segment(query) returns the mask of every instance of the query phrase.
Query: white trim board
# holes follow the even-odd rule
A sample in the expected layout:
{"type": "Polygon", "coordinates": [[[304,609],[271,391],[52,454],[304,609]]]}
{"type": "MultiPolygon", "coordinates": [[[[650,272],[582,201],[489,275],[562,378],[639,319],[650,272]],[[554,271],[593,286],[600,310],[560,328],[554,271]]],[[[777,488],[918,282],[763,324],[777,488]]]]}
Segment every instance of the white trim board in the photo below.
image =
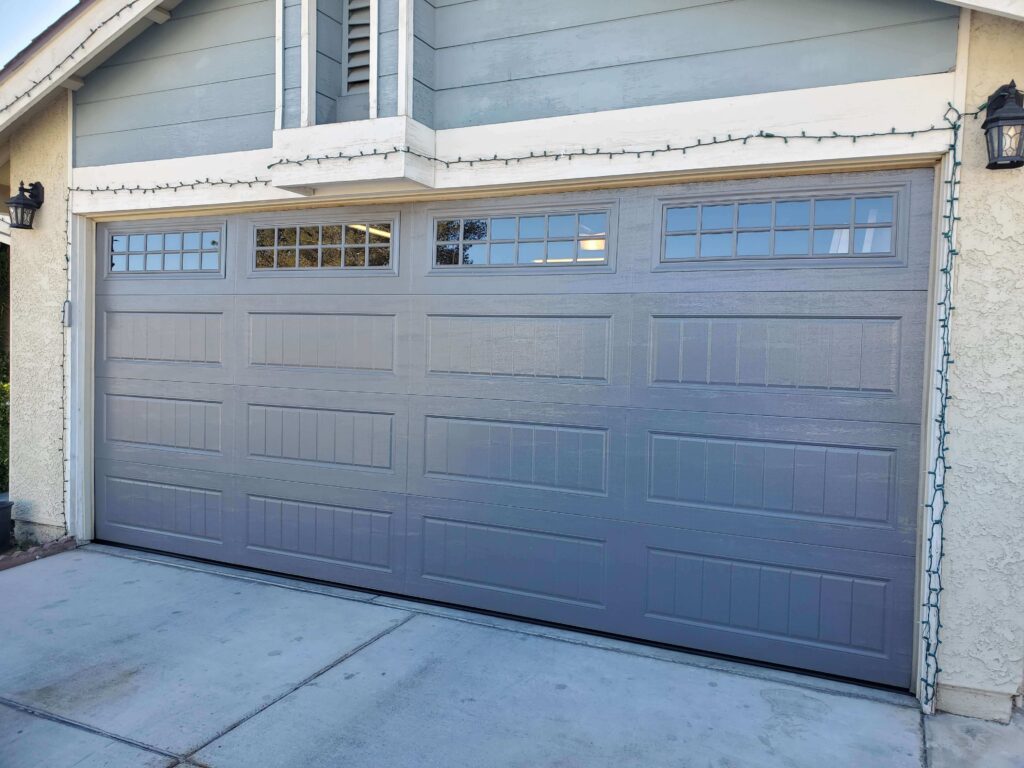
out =
{"type": "Polygon", "coordinates": [[[195,207],[289,204],[301,196],[309,204],[354,199],[362,196],[500,189],[688,174],[717,174],[733,169],[768,173],[775,167],[835,163],[883,163],[903,159],[940,158],[949,147],[946,131],[908,136],[885,136],[862,140],[790,141],[758,139],[658,155],[577,158],[572,161],[544,159],[507,164],[491,162],[448,167],[406,155],[268,167],[281,158],[342,152],[355,155],[409,146],[426,155],[445,157],[485,157],[599,148],[606,150],[650,148],[760,130],[786,134],[843,132],[850,133],[924,128],[941,123],[947,104],[955,98],[956,73],[942,74],[628,109],[465,128],[435,131],[405,116],[275,131],[273,149],[74,169],[75,187],[148,186],[204,179],[266,179],[270,185],[231,187],[209,186],[144,194],[74,194],[74,212],[93,215],[186,209],[195,207]]]}

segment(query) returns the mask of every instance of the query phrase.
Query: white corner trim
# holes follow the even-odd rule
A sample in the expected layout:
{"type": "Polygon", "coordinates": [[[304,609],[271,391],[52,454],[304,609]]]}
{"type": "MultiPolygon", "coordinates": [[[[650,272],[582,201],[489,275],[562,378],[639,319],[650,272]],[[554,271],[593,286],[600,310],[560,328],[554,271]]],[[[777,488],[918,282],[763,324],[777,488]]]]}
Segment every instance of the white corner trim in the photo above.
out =
{"type": "Polygon", "coordinates": [[[378,54],[379,18],[379,0],[370,0],[370,9],[369,70],[369,119],[374,119],[378,117],[378,54]]]}
{"type": "Polygon", "coordinates": [[[316,121],[316,57],[317,53],[316,28],[317,4],[316,0],[301,0],[300,55],[301,59],[300,118],[300,128],[315,125],[316,121]]]}
{"type": "Polygon", "coordinates": [[[413,16],[415,0],[399,0],[398,35],[398,57],[397,112],[398,116],[412,116],[413,80],[413,68],[414,20],[413,16]]]}
{"type": "Polygon", "coordinates": [[[70,298],[72,306],[72,324],[70,330],[70,371],[68,387],[68,406],[70,426],[68,443],[69,467],[69,489],[66,513],[69,533],[82,541],[94,539],[94,401],[93,397],[95,326],[94,291],[95,275],[95,227],[88,219],[72,214],[70,230],[72,244],[70,271],[71,275],[70,298]]]}
{"type": "Polygon", "coordinates": [[[966,1],[958,0],[940,0],[941,2],[996,15],[1019,20],[1024,20],[1024,0],[990,0],[984,1],[970,0],[966,1]]]}
{"type": "Polygon", "coordinates": [[[284,39],[283,34],[284,12],[284,0],[274,0],[275,4],[275,114],[274,120],[275,130],[280,130],[283,126],[283,99],[284,95],[283,78],[283,51],[284,39]]]}

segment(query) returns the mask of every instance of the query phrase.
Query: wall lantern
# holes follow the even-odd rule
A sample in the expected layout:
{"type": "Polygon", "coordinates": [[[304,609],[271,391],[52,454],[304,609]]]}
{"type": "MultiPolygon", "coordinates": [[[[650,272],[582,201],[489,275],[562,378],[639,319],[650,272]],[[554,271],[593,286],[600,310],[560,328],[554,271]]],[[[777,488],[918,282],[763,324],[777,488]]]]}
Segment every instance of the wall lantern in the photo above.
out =
{"type": "Polygon", "coordinates": [[[35,215],[44,202],[44,188],[40,182],[35,182],[26,187],[23,180],[19,186],[19,193],[8,201],[12,229],[32,229],[35,215]]]}
{"type": "Polygon", "coordinates": [[[1001,86],[989,99],[987,106],[987,115],[982,127],[986,134],[989,163],[987,169],[1010,169],[1024,166],[1024,95],[1012,80],[1008,85],[1001,86]]]}

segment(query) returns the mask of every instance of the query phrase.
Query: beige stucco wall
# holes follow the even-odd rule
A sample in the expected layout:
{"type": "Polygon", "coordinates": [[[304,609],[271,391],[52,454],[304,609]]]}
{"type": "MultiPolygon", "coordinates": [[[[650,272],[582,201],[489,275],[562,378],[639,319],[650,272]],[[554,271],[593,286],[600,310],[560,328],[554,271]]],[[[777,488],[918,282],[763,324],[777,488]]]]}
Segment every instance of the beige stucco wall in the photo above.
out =
{"type": "Polygon", "coordinates": [[[44,540],[65,534],[65,517],[63,505],[63,361],[65,340],[60,311],[67,296],[66,249],[66,205],[68,166],[68,101],[59,96],[12,136],[10,168],[12,183],[42,181],[46,198],[32,230],[12,230],[11,261],[11,432],[10,486],[18,540],[44,540]]]}
{"type": "MultiPolygon", "coordinates": [[[[981,119],[967,123],[964,138],[958,259],[954,280],[953,359],[950,418],[952,471],[947,484],[951,507],[946,516],[946,559],[944,565],[943,621],[938,702],[940,709],[1004,720],[1024,678],[1024,170],[987,171],[981,119]]],[[[985,14],[972,13],[966,104],[971,108],[984,103],[991,92],[1014,77],[1024,84],[1024,24],[985,14]]]]}

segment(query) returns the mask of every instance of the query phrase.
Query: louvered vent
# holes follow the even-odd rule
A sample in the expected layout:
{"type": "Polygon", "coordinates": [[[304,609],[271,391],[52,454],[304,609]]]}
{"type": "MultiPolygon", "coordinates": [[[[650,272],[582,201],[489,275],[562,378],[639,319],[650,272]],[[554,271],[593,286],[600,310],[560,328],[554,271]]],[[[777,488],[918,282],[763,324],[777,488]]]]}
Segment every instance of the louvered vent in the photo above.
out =
{"type": "Polygon", "coordinates": [[[370,0],[346,0],[346,29],[345,78],[346,94],[363,93],[369,91],[370,62],[370,0]]]}

